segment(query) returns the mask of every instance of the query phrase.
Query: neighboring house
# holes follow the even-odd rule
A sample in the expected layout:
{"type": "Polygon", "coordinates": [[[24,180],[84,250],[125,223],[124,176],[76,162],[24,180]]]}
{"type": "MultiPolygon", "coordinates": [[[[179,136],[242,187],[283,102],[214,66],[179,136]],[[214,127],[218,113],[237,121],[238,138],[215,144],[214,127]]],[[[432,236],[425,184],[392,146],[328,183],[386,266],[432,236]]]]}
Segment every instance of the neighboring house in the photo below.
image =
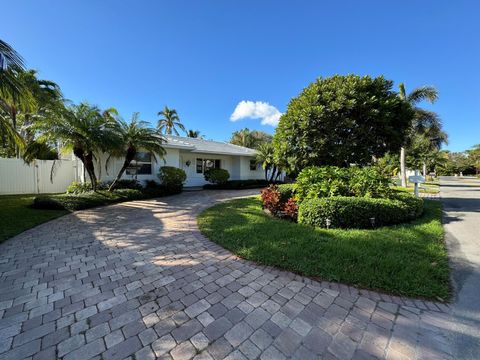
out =
{"type": "MultiPolygon", "coordinates": [[[[192,138],[164,135],[168,142],[163,145],[167,153],[162,159],[156,155],[156,159],[148,153],[140,152],[122,177],[124,179],[136,179],[141,182],[148,180],[154,180],[159,181],[157,175],[161,166],[173,166],[183,169],[187,176],[185,187],[201,186],[207,183],[204,178],[204,171],[210,168],[219,168],[226,169],[230,174],[230,180],[264,179],[264,172],[261,166],[255,163],[256,150],[251,149],[227,143],[207,140],[199,138],[192,138]]],[[[123,159],[117,158],[108,160],[108,166],[105,166],[108,154],[100,159],[96,172],[101,181],[109,181],[114,179],[123,164],[123,159]]],[[[79,166],[80,178],[84,179],[82,166],[79,166]]]]}

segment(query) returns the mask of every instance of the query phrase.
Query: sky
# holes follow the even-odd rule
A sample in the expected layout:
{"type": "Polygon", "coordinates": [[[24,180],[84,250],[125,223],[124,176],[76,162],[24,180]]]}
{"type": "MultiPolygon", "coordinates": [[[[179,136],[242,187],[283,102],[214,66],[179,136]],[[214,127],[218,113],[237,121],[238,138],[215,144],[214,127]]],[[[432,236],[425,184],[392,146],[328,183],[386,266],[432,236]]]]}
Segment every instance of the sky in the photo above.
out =
{"type": "Polygon", "coordinates": [[[28,67],[39,70],[39,77],[57,82],[66,97],[74,102],[87,101],[103,108],[116,107],[126,120],[135,112],[140,112],[140,118],[156,125],[157,113],[166,105],[177,110],[182,121],[188,129],[199,130],[207,139],[228,140],[233,131],[246,127],[273,133],[279,117],[286,109],[288,102],[318,77],[327,77],[335,74],[382,75],[398,84],[404,82],[408,91],[420,85],[432,85],[438,89],[441,98],[433,105],[423,104],[439,114],[449,135],[448,150],[462,151],[480,142],[480,40],[480,1],[422,0],[307,1],[259,0],[167,0],[82,0],[72,1],[50,0],[1,0],[2,18],[0,25],[0,38],[10,44],[25,58],[28,67]]]}

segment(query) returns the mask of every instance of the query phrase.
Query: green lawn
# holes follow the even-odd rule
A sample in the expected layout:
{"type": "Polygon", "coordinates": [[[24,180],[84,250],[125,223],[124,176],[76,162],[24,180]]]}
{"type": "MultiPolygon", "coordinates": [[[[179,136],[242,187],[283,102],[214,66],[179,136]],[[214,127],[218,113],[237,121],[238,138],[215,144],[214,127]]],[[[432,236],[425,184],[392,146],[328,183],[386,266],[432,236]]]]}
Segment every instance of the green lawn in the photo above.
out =
{"type": "Polygon", "coordinates": [[[395,294],[441,300],[448,300],[450,296],[449,269],[447,254],[443,239],[444,234],[441,222],[441,202],[425,201],[425,214],[415,221],[407,224],[370,230],[329,230],[314,228],[273,218],[263,212],[259,198],[243,198],[216,205],[204,211],[198,219],[199,228],[208,238],[241,257],[258,263],[280,267],[307,276],[350,284],[366,288],[381,290],[395,294]]]}
{"type": "Polygon", "coordinates": [[[36,195],[9,195],[7,196],[0,196],[0,243],[11,237],[37,225],[68,213],[66,210],[44,210],[34,209],[30,207],[36,195]]]}

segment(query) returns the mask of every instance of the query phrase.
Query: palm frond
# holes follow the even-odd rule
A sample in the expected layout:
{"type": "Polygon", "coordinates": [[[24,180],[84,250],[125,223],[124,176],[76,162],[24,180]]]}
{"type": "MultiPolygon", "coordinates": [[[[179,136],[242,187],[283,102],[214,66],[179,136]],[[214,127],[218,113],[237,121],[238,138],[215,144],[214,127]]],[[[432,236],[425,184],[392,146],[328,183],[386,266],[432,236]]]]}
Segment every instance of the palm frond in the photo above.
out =
{"type": "Polygon", "coordinates": [[[420,102],[425,100],[431,102],[429,103],[434,103],[438,98],[439,94],[437,90],[433,87],[431,86],[422,86],[417,88],[416,88],[408,94],[407,99],[408,102],[412,105],[414,105],[420,102]]]}

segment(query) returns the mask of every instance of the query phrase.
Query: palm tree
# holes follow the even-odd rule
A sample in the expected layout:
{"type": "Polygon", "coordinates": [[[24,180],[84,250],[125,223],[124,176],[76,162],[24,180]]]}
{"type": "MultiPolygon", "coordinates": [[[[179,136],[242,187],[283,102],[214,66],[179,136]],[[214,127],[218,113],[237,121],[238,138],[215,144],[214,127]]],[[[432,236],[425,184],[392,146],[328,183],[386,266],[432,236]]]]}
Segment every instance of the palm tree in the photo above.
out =
{"type": "Polygon", "coordinates": [[[7,43],[0,39],[0,98],[20,98],[24,96],[25,89],[16,77],[16,73],[24,70],[24,61],[20,54],[19,54],[7,43]]]}
{"type": "MultiPolygon", "coordinates": [[[[12,100],[23,103],[28,103],[32,100],[27,90],[18,78],[18,74],[24,71],[24,59],[7,43],[0,39],[0,105],[8,100],[12,100]]],[[[17,131],[15,122],[12,125],[9,113],[0,115],[0,137],[4,148],[9,147],[9,144],[14,144],[14,152],[18,154],[19,149],[24,147],[24,142],[17,131]]]]}
{"type": "Polygon", "coordinates": [[[181,122],[176,110],[175,109],[171,109],[166,106],[162,111],[158,112],[158,116],[162,116],[158,121],[157,128],[163,133],[169,135],[173,133],[179,137],[179,133],[177,127],[182,131],[186,132],[184,125],[181,122]]]}
{"type": "Polygon", "coordinates": [[[434,87],[426,86],[418,87],[408,94],[406,92],[404,84],[402,82],[399,86],[399,95],[401,99],[409,103],[414,110],[415,114],[410,131],[410,135],[408,136],[404,146],[401,147],[400,160],[401,183],[403,187],[407,187],[406,170],[406,148],[413,138],[415,134],[428,134],[433,137],[437,137],[441,131],[441,121],[436,113],[419,108],[417,104],[425,100],[426,100],[433,104],[438,98],[438,92],[434,87]]]}
{"type": "Polygon", "coordinates": [[[139,120],[139,113],[134,113],[130,122],[128,123],[120,119],[118,121],[119,125],[118,127],[119,141],[111,153],[114,156],[124,156],[124,162],[120,170],[115,179],[109,187],[109,191],[113,190],[116,184],[121,178],[125,171],[130,165],[135,158],[139,150],[148,151],[155,159],[155,153],[163,157],[166,153],[161,144],[167,141],[161,134],[159,130],[149,127],[149,123],[139,120]]]}
{"type": "Polygon", "coordinates": [[[265,172],[265,180],[268,181],[273,182],[276,177],[278,168],[275,160],[274,151],[274,147],[272,143],[263,143],[258,146],[256,160],[259,165],[260,163],[265,172]],[[268,179],[268,173],[269,169],[271,171],[270,175],[270,179],[268,179]]]}
{"type": "Polygon", "coordinates": [[[187,137],[192,138],[201,138],[202,136],[200,135],[200,131],[196,130],[193,130],[191,129],[187,131],[187,137]]]}
{"type": "Polygon", "coordinates": [[[118,124],[114,117],[115,109],[109,109],[102,112],[98,107],[85,103],[72,106],[64,111],[61,116],[43,120],[33,125],[36,130],[40,130],[42,134],[39,139],[41,141],[59,141],[64,149],[68,150],[72,150],[74,155],[82,162],[91,182],[92,190],[97,190],[97,178],[95,172],[94,159],[96,159],[100,153],[112,148],[119,142],[117,130],[118,124]]]}
{"type": "Polygon", "coordinates": [[[256,149],[261,144],[267,142],[271,142],[272,136],[262,131],[253,130],[253,132],[247,128],[246,128],[233,132],[233,133],[229,142],[232,144],[249,148],[256,149]]]}

